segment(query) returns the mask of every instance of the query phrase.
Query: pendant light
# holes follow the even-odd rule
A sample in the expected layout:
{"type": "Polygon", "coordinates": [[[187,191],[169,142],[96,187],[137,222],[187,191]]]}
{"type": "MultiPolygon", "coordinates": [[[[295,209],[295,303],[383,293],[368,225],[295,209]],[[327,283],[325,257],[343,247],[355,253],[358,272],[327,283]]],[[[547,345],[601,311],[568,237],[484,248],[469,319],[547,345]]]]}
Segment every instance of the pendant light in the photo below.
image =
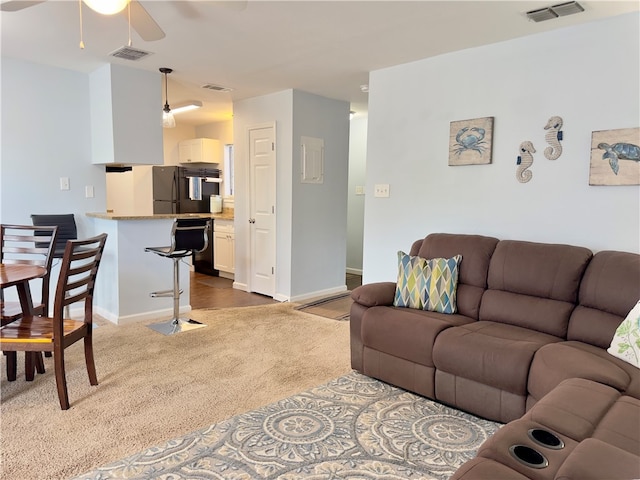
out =
{"type": "Polygon", "coordinates": [[[162,123],[164,128],[171,128],[175,127],[175,119],[172,112],[168,102],[168,82],[167,75],[173,72],[172,68],[163,67],[158,70],[164,74],[165,86],[165,103],[163,109],[163,118],[162,123]]]}

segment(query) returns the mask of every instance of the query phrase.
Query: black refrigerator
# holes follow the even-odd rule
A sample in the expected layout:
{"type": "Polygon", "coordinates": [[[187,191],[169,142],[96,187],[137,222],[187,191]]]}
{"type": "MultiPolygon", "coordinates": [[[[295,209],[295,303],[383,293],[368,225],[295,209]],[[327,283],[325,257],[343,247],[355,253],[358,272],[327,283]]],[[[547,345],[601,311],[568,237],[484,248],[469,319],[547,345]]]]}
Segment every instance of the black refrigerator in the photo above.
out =
{"type": "MultiPolygon", "coordinates": [[[[154,166],[153,171],[153,214],[196,213],[208,213],[210,209],[210,196],[219,194],[219,183],[203,180],[206,179],[219,178],[220,170],[209,168],[188,168],[173,166],[154,166]],[[193,196],[200,196],[201,200],[189,198],[193,196]]],[[[213,252],[213,219],[208,234],[208,247],[202,252],[194,254],[193,263],[196,272],[217,276],[219,272],[213,268],[214,263],[213,252]]]]}
{"type": "Polygon", "coordinates": [[[205,178],[219,178],[220,170],[205,168],[187,168],[175,166],[154,166],[153,171],[153,214],[191,213],[208,213],[210,208],[210,196],[219,194],[219,183],[202,181],[205,178]],[[190,198],[190,183],[192,194],[196,193],[200,195],[200,200],[190,198]],[[197,187],[200,191],[194,192],[194,181],[197,187]]]}

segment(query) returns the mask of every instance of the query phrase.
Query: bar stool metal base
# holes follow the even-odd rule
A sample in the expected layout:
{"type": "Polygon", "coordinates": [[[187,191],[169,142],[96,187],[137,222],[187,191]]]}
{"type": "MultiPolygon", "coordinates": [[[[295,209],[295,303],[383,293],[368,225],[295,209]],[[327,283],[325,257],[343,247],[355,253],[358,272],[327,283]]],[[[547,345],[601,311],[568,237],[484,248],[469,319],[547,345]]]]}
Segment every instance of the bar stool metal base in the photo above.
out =
{"type": "Polygon", "coordinates": [[[208,326],[207,325],[188,318],[180,318],[174,319],[165,322],[161,322],[149,325],[148,327],[164,335],[171,335],[204,327],[208,326]]]}

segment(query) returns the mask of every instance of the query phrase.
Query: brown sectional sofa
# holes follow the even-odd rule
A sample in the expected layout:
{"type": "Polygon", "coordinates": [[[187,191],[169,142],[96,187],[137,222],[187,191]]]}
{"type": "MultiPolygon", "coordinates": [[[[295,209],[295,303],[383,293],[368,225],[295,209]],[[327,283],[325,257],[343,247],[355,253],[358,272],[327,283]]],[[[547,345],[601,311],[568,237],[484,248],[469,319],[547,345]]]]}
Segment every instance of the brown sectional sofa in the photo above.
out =
{"type": "Polygon", "coordinates": [[[624,425],[611,419],[622,409],[627,413],[627,424],[640,432],[640,369],[606,353],[615,330],[640,297],[640,255],[624,252],[604,251],[594,254],[584,247],[496,239],[477,235],[432,234],[413,243],[409,254],[428,258],[462,256],[459,271],[456,314],[449,315],[393,306],[396,282],[385,282],[363,285],[353,291],[351,315],[351,359],[353,368],[362,373],[483,417],[508,424],[484,444],[473,464],[463,466],[456,475],[460,478],[600,478],[596,476],[581,477],[583,468],[602,455],[591,452],[607,451],[616,461],[594,462],[611,469],[612,478],[640,478],[640,437],[620,433],[624,425]],[[539,469],[524,465],[510,454],[505,443],[516,442],[530,445],[526,427],[534,424],[563,438],[565,447],[548,455],[549,466],[539,469]],[[580,421],[594,429],[562,427],[568,410],[559,406],[584,403],[586,411],[580,421]],[[612,399],[599,410],[594,406],[603,388],[612,399]],[[615,438],[632,439],[622,448],[615,438]],[[580,395],[576,395],[575,381],[580,383],[580,395]],[[636,469],[625,469],[631,463],[636,469]]]}

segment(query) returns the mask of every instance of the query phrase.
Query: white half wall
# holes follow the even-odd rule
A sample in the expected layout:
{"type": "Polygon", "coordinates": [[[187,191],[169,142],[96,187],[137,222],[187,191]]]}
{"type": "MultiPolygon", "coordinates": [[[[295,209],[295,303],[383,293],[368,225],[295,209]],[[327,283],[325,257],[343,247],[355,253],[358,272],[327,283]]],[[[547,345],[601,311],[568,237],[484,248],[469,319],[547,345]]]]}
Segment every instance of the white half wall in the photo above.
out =
{"type": "Polygon", "coordinates": [[[413,241],[433,232],[445,232],[483,234],[500,238],[581,245],[596,251],[606,249],[640,252],[640,199],[638,186],[589,186],[591,131],[638,127],[640,122],[639,65],[639,15],[635,13],[454,53],[372,72],[370,78],[364,241],[364,282],[395,280],[397,272],[396,250],[408,250],[413,241]],[[494,116],[493,162],[488,165],[448,166],[448,146],[450,121],[494,116]],[[564,119],[563,155],[552,162],[544,157],[546,121],[556,114],[564,119]],[[534,158],[532,182],[520,184],[515,175],[519,144],[526,139],[532,141],[538,151],[534,158]],[[379,183],[390,184],[390,198],[373,198],[373,187],[379,183]]]}

